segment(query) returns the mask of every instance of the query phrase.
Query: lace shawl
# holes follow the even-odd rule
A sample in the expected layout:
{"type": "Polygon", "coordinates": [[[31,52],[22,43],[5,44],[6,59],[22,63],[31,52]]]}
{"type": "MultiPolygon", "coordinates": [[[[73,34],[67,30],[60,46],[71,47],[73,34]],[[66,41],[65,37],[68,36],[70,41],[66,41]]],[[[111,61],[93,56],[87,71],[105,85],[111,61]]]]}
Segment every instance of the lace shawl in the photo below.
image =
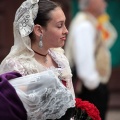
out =
{"type": "Polygon", "coordinates": [[[75,106],[75,102],[73,97],[70,91],[61,83],[52,70],[48,70],[43,72],[29,75],[22,77],[17,78],[10,80],[10,84],[14,87],[24,106],[27,112],[28,120],[39,120],[54,119],[58,119],[62,117],[65,113],[67,109],[75,106]]]}
{"type": "Polygon", "coordinates": [[[51,49],[50,48],[49,53],[54,61],[57,63],[58,67],[59,68],[54,68],[53,66],[49,68],[47,68],[41,64],[36,61],[34,57],[30,58],[21,58],[21,56],[11,57],[5,60],[1,64],[0,74],[7,72],[16,71],[23,75],[24,76],[31,74],[37,73],[51,69],[52,70],[53,70],[56,75],[57,76],[58,76],[60,80],[62,80],[66,81],[66,86],[72,93],[75,98],[72,82],[71,76],[72,77],[71,71],[68,61],[66,57],[63,53],[63,49],[59,48],[56,49],[51,49]]]}

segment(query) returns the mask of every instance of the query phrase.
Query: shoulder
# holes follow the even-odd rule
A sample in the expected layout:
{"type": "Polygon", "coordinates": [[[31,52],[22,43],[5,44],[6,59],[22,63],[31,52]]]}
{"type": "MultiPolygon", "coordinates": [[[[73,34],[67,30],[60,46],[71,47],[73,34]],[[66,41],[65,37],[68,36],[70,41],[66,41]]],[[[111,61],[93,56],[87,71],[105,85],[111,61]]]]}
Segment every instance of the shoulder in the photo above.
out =
{"type": "Polygon", "coordinates": [[[22,60],[15,58],[17,57],[12,57],[14,58],[8,58],[2,61],[1,66],[0,73],[10,72],[15,71],[21,73],[23,76],[25,72],[25,70],[23,66],[20,61],[22,60]]]}
{"type": "Polygon", "coordinates": [[[65,52],[63,48],[59,47],[60,48],[53,48],[51,49],[59,60],[62,61],[63,60],[67,62],[68,62],[68,60],[66,56],[65,57],[65,52]]]}
{"type": "Polygon", "coordinates": [[[72,27],[76,26],[74,27],[83,25],[87,26],[91,26],[92,25],[92,21],[86,13],[82,12],[78,12],[74,18],[73,18],[71,22],[70,27],[72,27]]]}
{"type": "Polygon", "coordinates": [[[84,31],[82,30],[94,30],[95,28],[92,23],[88,20],[83,21],[80,25],[79,23],[78,27],[76,27],[76,31],[80,30],[84,31]]]}
{"type": "Polygon", "coordinates": [[[6,61],[6,65],[11,66],[9,67],[17,66],[21,66],[21,61],[23,60],[19,58],[19,60],[17,57],[13,57],[13,58],[6,59],[5,63],[6,61]]]}
{"type": "Polygon", "coordinates": [[[2,73],[14,71],[14,67],[12,66],[15,66],[15,62],[16,63],[14,59],[12,58],[5,58],[1,63],[0,68],[1,66],[0,73],[2,73]]]}
{"type": "Polygon", "coordinates": [[[60,68],[62,68],[62,76],[64,76],[64,78],[67,78],[65,79],[70,78],[72,77],[72,75],[69,63],[67,58],[64,53],[65,53],[64,50],[65,49],[59,48],[55,48],[51,50],[54,55],[54,59],[57,59],[55,60],[60,68]]]}
{"type": "Polygon", "coordinates": [[[64,49],[60,47],[58,48],[52,48],[50,49],[56,53],[63,54],[64,54],[64,49]]]}
{"type": "Polygon", "coordinates": [[[72,29],[70,29],[68,36],[71,34],[74,35],[78,35],[84,33],[88,32],[87,31],[91,33],[92,31],[95,32],[96,30],[96,28],[89,20],[85,20],[80,23],[75,26],[77,27],[73,26],[75,27],[72,27],[72,29]]]}
{"type": "Polygon", "coordinates": [[[59,62],[57,63],[61,63],[66,67],[70,67],[69,64],[67,57],[65,55],[64,49],[62,48],[52,48],[51,50],[54,54],[54,58],[59,62]]]}

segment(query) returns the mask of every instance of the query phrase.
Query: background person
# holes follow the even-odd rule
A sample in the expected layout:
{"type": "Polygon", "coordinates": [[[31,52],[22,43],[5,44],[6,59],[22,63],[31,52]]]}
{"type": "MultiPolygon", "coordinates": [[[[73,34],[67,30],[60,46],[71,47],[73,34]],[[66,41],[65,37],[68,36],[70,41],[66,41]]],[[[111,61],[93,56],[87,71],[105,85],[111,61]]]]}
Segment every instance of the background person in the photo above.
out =
{"type": "Polygon", "coordinates": [[[109,80],[111,72],[111,60],[110,53],[106,45],[102,36],[102,32],[99,28],[99,24],[98,17],[104,14],[105,12],[106,4],[104,0],[80,0],[80,4],[81,12],[80,10],[70,24],[68,38],[65,47],[65,52],[68,59],[70,63],[71,68],[74,69],[73,72],[73,81],[75,89],[76,95],[77,96],[85,100],[88,100],[96,105],[100,111],[101,116],[102,120],[105,120],[105,116],[106,114],[109,97],[109,93],[108,91],[107,84],[109,80]],[[82,87],[80,90],[80,85],[82,85],[82,87]],[[77,74],[77,77],[74,75],[77,74]],[[81,84],[80,82],[81,79],[81,84]]]}

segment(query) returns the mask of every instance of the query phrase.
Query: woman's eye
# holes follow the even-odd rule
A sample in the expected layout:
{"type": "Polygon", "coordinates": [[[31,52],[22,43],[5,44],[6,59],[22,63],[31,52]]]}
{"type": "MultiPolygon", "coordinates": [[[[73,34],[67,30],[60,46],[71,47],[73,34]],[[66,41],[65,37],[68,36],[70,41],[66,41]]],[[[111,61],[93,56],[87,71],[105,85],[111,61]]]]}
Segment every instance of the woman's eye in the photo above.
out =
{"type": "Polygon", "coordinates": [[[59,25],[58,28],[61,28],[62,26],[63,25],[59,25]]]}
{"type": "Polygon", "coordinates": [[[58,28],[62,28],[64,24],[62,23],[61,23],[57,25],[58,28]]]}

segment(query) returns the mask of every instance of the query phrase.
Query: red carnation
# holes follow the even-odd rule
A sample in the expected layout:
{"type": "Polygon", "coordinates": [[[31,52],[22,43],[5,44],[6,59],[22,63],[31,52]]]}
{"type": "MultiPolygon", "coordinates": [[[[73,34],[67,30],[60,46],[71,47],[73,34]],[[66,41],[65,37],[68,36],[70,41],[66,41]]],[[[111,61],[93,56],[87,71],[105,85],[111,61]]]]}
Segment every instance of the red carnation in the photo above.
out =
{"type": "Polygon", "coordinates": [[[91,103],[87,101],[82,101],[82,100],[78,98],[74,99],[76,100],[76,108],[82,110],[80,111],[85,111],[86,113],[89,117],[90,118],[93,120],[101,120],[99,111],[94,104],[91,103]]]}

